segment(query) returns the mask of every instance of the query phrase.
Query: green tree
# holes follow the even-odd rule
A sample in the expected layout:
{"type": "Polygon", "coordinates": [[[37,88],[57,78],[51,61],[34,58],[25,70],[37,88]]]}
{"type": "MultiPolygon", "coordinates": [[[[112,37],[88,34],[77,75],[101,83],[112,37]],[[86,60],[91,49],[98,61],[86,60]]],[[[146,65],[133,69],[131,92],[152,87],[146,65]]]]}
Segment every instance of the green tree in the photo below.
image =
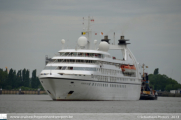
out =
{"type": "Polygon", "coordinates": [[[36,68],[34,71],[33,69],[31,81],[31,86],[32,88],[36,88],[41,87],[41,85],[39,79],[36,75],[36,68]]]}
{"type": "Polygon", "coordinates": [[[168,84],[170,85],[166,85],[165,90],[168,91],[173,90],[172,84],[168,84]]]}
{"type": "Polygon", "coordinates": [[[25,85],[26,73],[26,69],[24,68],[22,72],[22,79],[23,87],[25,85]]]}
{"type": "Polygon", "coordinates": [[[25,89],[29,89],[34,88],[34,89],[41,88],[42,90],[42,87],[40,83],[39,79],[36,75],[36,71],[35,69],[32,73],[32,77],[30,80],[29,75],[29,70],[27,70],[24,68],[23,70],[19,70],[16,75],[16,71],[11,68],[8,74],[7,70],[7,68],[4,72],[3,69],[0,69],[0,88],[7,89],[16,89],[22,87],[25,89]]]}
{"type": "Polygon", "coordinates": [[[4,89],[7,84],[7,81],[8,75],[6,71],[3,71],[3,69],[0,69],[0,88],[3,88],[4,89]]]}
{"type": "Polygon", "coordinates": [[[32,72],[31,85],[32,88],[37,88],[36,81],[36,70],[33,70],[32,72]]]}
{"type": "Polygon", "coordinates": [[[30,83],[29,74],[29,70],[26,70],[25,82],[24,86],[26,87],[30,87],[30,83]]]}
{"type": "Polygon", "coordinates": [[[22,78],[23,84],[24,87],[29,87],[30,85],[29,72],[29,70],[27,70],[24,68],[22,72],[22,76],[23,80],[22,78]]]}
{"type": "Polygon", "coordinates": [[[14,76],[14,72],[12,68],[11,68],[9,72],[8,79],[7,78],[7,83],[5,84],[7,84],[5,88],[6,89],[12,89],[13,88],[14,76]]]}
{"type": "Polygon", "coordinates": [[[157,90],[162,90],[162,91],[166,90],[168,91],[172,89],[174,90],[174,89],[176,90],[180,88],[181,88],[181,84],[179,84],[176,80],[172,80],[174,79],[167,77],[169,76],[162,74],[164,75],[158,74],[157,75],[158,71],[158,68],[154,70],[154,74],[149,74],[150,85],[154,86],[154,89],[157,90]]]}
{"type": "Polygon", "coordinates": [[[15,83],[15,88],[19,88],[18,87],[23,85],[22,80],[21,71],[20,69],[17,73],[15,83]]]}
{"type": "Polygon", "coordinates": [[[181,89],[181,84],[174,84],[173,87],[174,90],[181,89]]]}
{"type": "Polygon", "coordinates": [[[159,74],[159,68],[157,68],[155,69],[153,74],[155,75],[159,74]]]}

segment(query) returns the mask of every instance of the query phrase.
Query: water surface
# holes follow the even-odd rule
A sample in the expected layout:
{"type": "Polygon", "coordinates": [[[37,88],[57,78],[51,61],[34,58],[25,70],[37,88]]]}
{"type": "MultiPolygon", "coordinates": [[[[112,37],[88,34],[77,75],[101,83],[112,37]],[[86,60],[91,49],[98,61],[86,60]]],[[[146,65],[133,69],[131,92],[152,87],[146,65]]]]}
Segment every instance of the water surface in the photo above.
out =
{"type": "Polygon", "coordinates": [[[181,113],[181,98],[177,97],[158,97],[158,100],[149,100],[129,101],[52,101],[48,95],[0,95],[0,113],[181,113]]]}

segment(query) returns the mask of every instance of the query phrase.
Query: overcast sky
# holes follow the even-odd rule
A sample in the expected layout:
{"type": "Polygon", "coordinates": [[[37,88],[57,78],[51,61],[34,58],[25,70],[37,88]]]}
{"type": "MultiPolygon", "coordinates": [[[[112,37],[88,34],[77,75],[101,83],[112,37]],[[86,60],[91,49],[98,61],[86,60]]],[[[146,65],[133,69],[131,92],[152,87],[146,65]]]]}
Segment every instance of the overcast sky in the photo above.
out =
{"type": "MultiPolygon", "coordinates": [[[[144,63],[150,68],[145,71],[152,74],[155,68],[159,68],[159,74],[165,74],[169,77],[171,77],[181,83],[181,8],[181,0],[106,0],[40,0],[0,0],[0,68],[8,67],[8,69],[12,68],[18,70],[25,68],[31,71],[37,69],[37,74],[39,74],[45,65],[45,55],[49,55],[51,57],[61,49],[61,39],[65,39],[67,48],[75,48],[75,44],[76,44],[81,32],[85,26],[82,25],[82,17],[93,16],[95,21],[92,25],[93,32],[102,32],[108,35],[110,39],[113,39],[113,32],[116,32],[116,41],[119,39],[120,35],[124,34],[126,39],[130,39],[130,43],[129,47],[140,64],[144,63]]],[[[98,36],[92,35],[92,41],[96,38],[99,42],[104,36],[96,35],[98,36]]],[[[114,56],[119,56],[120,52],[114,53],[114,56]]]]}

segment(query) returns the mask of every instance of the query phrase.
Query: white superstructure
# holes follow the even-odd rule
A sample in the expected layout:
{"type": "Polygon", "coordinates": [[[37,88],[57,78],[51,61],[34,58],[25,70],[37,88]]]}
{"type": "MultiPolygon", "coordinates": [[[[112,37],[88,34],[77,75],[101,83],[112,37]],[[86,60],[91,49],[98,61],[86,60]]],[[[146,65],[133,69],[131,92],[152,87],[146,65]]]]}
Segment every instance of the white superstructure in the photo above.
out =
{"type": "MultiPolygon", "coordinates": [[[[99,43],[99,48],[95,49],[96,48],[90,49],[90,42],[91,44],[90,35],[91,31],[90,31],[89,26],[86,32],[87,36],[81,36],[78,40],[78,47],[75,49],[63,49],[57,52],[60,53],[53,57],[47,64],[40,74],[39,78],[42,85],[46,91],[53,100],[139,100],[140,96],[141,82],[141,76],[139,75],[138,66],[137,62],[134,56],[127,46],[126,39],[125,41],[124,36],[121,36],[118,45],[110,45],[109,42],[108,36],[101,40],[100,45],[99,43]],[[122,51],[124,58],[122,59],[116,59],[116,57],[112,57],[107,51],[113,49],[122,51]]],[[[66,40],[62,39],[62,44],[64,44],[66,40]]],[[[98,40],[94,40],[94,44],[96,44],[98,40]]]]}

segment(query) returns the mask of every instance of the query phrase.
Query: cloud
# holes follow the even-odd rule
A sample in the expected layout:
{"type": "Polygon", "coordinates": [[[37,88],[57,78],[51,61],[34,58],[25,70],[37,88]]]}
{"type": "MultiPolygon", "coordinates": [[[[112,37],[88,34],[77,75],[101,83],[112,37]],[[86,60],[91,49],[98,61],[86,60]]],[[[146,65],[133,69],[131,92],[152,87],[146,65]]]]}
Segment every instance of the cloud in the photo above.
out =
{"type": "MultiPolygon", "coordinates": [[[[171,1],[167,0],[151,1],[139,1],[130,0],[132,1],[123,0],[125,1],[115,0],[111,1],[105,0],[96,1],[96,0],[87,1],[79,0],[65,0],[67,1],[53,0],[27,1],[23,0],[11,1],[8,0],[4,1],[0,1],[0,59],[1,57],[0,67],[8,66],[17,69],[24,67],[31,69],[37,68],[39,73],[44,66],[44,57],[46,54],[53,56],[57,51],[61,49],[61,40],[63,37],[66,41],[66,46],[70,48],[75,48],[76,42],[82,30],[82,17],[85,17],[89,15],[94,16],[95,21],[91,28],[96,32],[104,32],[104,34],[108,34],[111,40],[113,36],[113,32],[116,32],[116,43],[122,33],[124,34],[126,39],[130,39],[131,44],[129,46],[140,63],[146,63],[150,65],[150,71],[153,71],[157,67],[161,68],[169,64],[168,59],[172,61],[171,57],[176,62],[170,62],[170,68],[179,64],[180,57],[179,56],[181,49],[180,45],[181,17],[181,5],[179,0],[171,1]]],[[[100,41],[104,36],[92,36],[93,40],[96,39],[100,41]]],[[[176,75],[175,78],[180,79],[180,75],[176,75]]],[[[175,67],[179,71],[180,68],[175,67]]]]}

